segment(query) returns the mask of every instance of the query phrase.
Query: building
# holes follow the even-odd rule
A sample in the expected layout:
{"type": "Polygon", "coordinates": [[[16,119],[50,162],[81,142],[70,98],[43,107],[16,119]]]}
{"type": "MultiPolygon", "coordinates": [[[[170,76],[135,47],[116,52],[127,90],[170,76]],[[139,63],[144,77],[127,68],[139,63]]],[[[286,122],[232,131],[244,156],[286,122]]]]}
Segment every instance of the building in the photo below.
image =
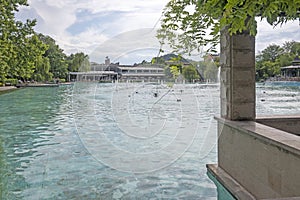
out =
{"type": "Polygon", "coordinates": [[[165,77],[164,68],[163,70],[162,66],[154,64],[142,64],[144,65],[126,66],[120,66],[119,68],[121,72],[121,80],[145,81],[150,81],[163,80],[165,77]]]}
{"type": "Polygon", "coordinates": [[[69,72],[69,81],[111,81],[115,80],[126,81],[130,80],[131,81],[153,81],[164,80],[165,76],[164,69],[162,65],[154,64],[145,64],[125,65],[121,65],[118,63],[110,63],[109,59],[110,58],[106,57],[105,64],[99,64],[91,61],[91,71],[83,72],[69,72]]]}
{"type": "Polygon", "coordinates": [[[300,81],[300,58],[298,57],[296,57],[292,63],[292,65],[290,66],[281,67],[281,77],[284,79],[282,80],[291,81],[300,81]]]}

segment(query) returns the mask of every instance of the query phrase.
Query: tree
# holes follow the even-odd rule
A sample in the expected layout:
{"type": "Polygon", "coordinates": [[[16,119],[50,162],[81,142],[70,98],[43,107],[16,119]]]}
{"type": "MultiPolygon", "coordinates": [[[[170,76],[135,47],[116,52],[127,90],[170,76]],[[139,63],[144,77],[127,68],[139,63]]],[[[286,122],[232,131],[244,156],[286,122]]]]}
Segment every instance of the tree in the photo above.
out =
{"type": "Polygon", "coordinates": [[[297,47],[299,43],[294,41],[290,42],[285,42],[281,48],[279,45],[274,44],[270,45],[263,50],[260,54],[256,56],[256,77],[257,81],[268,79],[268,78],[278,76],[280,75],[280,68],[286,66],[291,65],[293,60],[294,60],[295,56],[297,56],[297,47]]]}
{"type": "Polygon", "coordinates": [[[297,56],[300,56],[300,43],[299,42],[295,42],[292,47],[291,52],[292,53],[297,56]]]}
{"type": "Polygon", "coordinates": [[[238,33],[247,32],[254,36],[256,35],[256,24],[255,17],[259,17],[262,19],[267,19],[268,23],[274,26],[284,23],[289,20],[295,20],[299,18],[300,1],[293,1],[279,0],[275,1],[255,0],[244,1],[234,0],[230,1],[224,0],[170,0],[166,6],[163,15],[161,29],[158,31],[157,36],[162,46],[166,44],[170,45],[174,50],[190,53],[195,50],[200,50],[202,46],[210,44],[212,46],[208,46],[208,51],[213,51],[219,42],[219,34],[220,30],[227,28],[230,34],[234,34],[238,33]]]}
{"type": "Polygon", "coordinates": [[[11,74],[12,72],[14,78],[16,78],[24,80],[28,80],[34,78],[32,77],[36,69],[36,67],[37,59],[42,56],[45,52],[47,48],[47,46],[42,43],[39,39],[35,33],[31,36],[26,38],[22,41],[15,42],[15,51],[17,54],[18,59],[14,59],[10,62],[10,66],[14,66],[15,67],[11,70],[11,74]]]}
{"type": "Polygon", "coordinates": [[[173,78],[174,80],[178,78],[177,77],[181,74],[180,73],[179,67],[175,65],[170,65],[172,66],[169,66],[171,74],[173,75],[173,78]]]}
{"type": "Polygon", "coordinates": [[[168,79],[173,79],[174,77],[169,66],[167,65],[165,65],[164,70],[165,77],[168,79]]]}
{"type": "Polygon", "coordinates": [[[15,14],[18,10],[18,6],[28,6],[27,1],[25,0],[0,0],[0,82],[4,83],[7,78],[20,79],[25,81],[33,79],[39,81],[47,81],[53,79],[51,77],[64,79],[67,77],[68,69],[75,71],[77,71],[81,68],[86,71],[90,69],[88,58],[88,56],[81,53],[74,54],[72,58],[67,61],[67,57],[62,50],[51,37],[40,34],[36,34],[33,29],[36,24],[36,20],[27,20],[25,23],[15,20],[15,14]]]}
{"type": "Polygon", "coordinates": [[[278,45],[273,44],[271,45],[270,45],[261,52],[260,55],[257,56],[257,59],[264,60],[266,60],[270,61],[275,62],[275,61],[279,56],[283,54],[283,49],[278,45]]]}
{"type": "Polygon", "coordinates": [[[166,64],[165,60],[161,57],[154,57],[153,59],[152,57],[151,64],[161,64],[165,65],[166,64]]]}
{"type": "Polygon", "coordinates": [[[283,49],[285,50],[285,53],[294,54],[295,56],[299,56],[300,54],[300,42],[292,41],[287,41],[289,42],[285,42],[283,45],[283,49]]]}
{"type": "Polygon", "coordinates": [[[81,63],[81,67],[80,65],[79,71],[86,72],[91,70],[91,68],[88,56],[85,56],[83,62],[81,63]]]}
{"type": "Polygon", "coordinates": [[[201,79],[204,79],[203,74],[204,76],[204,72],[207,66],[207,62],[204,60],[202,61],[200,61],[193,64],[195,67],[196,65],[196,68],[199,74],[202,76],[201,79]]]}
{"type": "Polygon", "coordinates": [[[256,68],[257,76],[257,80],[265,80],[271,77],[275,77],[275,76],[280,74],[280,66],[278,62],[266,61],[264,61],[260,63],[257,63],[256,68]]]}
{"type": "Polygon", "coordinates": [[[291,65],[291,64],[295,57],[294,56],[294,55],[287,53],[283,53],[285,54],[280,55],[278,59],[280,67],[282,67],[286,66],[291,65]]]}
{"type": "Polygon", "coordinates": [[[208,64],[207,62],[207,66],[204,72],[204,78],[207,80],[214,82],[218,82],[218,68],[213,62],[209,62],[208,64]]]}
{"type": "Polygon", "coordinates": [[[36,64],[35,62],[36,68],[33,76],[34,80],[35,80],[39,82],[47,81],[51,80],[53,75],[50,72],[50,63],[48,58],[47,57],[39,56],[36,59],[36,64]]]}
{"type": "Polygon", "coordinates": [[[186,65],[183,69],[183,72],[182,73],[184,77],[188,82],[192,82],[192,81],[200,78],[200,77],[195,67],[191,65],[187,66],[186,65]]]}
{"type": "Polygon", "coordinates": [[[74,72],[83,71],[89,71],[90,69],[89,59],[88,55],[85,55],[85,54],[81,52],[82,53],[71,54],[71,55],[67,57],[68,63],[68,71],[74,72]]]}
{"type": "Polygon", "coordinates": [[[42,34],[38,34],[39,39],[45,44],[49,47],[48,48],[43,56],[48,58],[50,63],[50,71],[53,75],[54,78],[66,79],[67,78],[68,68],[68,64],[66,58],[67,57],[66,55],[60,47],[56,44],[55,40],[50,37],[51,36],[46,36],[42,34]]]}
{"type": "Polygon", "coordinates": [[[27,0],[16,0],[12,1],[4,0],[0,0],[0,66],[0,81],[4,82],[7,77],[14,78],[29,78],[35,68],[33,64],[35,55],[42,53],[42,50],[39,45],[35,39],[34,34],[33,28],[36,24],[36,20],[27,20],[25,23],[15,20],[15,13],[18,12],[18,6],[27,6],[27,0]],[[30,50],[26,50],[29,48],[30,50]],[[33,52],[29,51],[33,50],[33,52]]]}

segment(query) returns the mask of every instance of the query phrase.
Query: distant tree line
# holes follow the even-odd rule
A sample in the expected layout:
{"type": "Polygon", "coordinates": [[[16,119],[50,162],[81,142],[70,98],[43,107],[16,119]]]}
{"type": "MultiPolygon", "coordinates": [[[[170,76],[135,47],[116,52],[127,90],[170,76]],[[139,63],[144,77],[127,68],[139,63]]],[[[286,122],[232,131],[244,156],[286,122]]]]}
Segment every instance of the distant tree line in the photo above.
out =
{"type": "Polygon", "coordinates": [[[204,81],[214,82],[218,82],[219,76],[218,78],[219,74],[220,59],[219,55],[217,56],[213,56],[210,54],[208,54],[204,56],[202,61],[200,61],[193,64],[196,65],[199,72],[203,75],[204,81]]]}
{"type": "Polygon", "coordinates": [[[203,81],[218,82],[218,78],[219,56],[212,56],[209,54],[204,56],[202,61],[198,61],[188,60],[179,55],[172,54],[168,54],[160,57],[156,57],[152,59],[152,63],[156,63],[161,64],[165,66],[165,70],[166,78],[170,80],[176,80],[181,74],[187,82],[199,81],[203,81]]]}
{"type": "Polygon", "coordinates": [[[33,29],[36,24],[36,20],[28,20],[25,22],[17,21],[15,18],[15,13],[18,12],[18,7],[23,6],[28,6],[27,1],[25,0],[16,0],[12,1],[8,0],[0,0],[0,78],[0,84],[7,82],[16,83],[17,80],[26,81],[49,81],[56,79],[65,80],[69,71],[79,71],[82,66],[88,67],[87,60],[88,62],[88,56],[83,53],[78,53],[67,56],[51,37],[36,33],[33,29]]]}
{"type": "Polygon", "coordinates": [[[295,58],[295,57],[300,55],[300,42],[292,41],[288,41],[290,42],[286,42],[281,46],[274,44],[272,44],[267,47],[259,53],[256,57],[256,80],[259,81],[263,81],[271,77],[275,77],[280,75],[281,71],[281,67],[288,66],[292,64],[292,62],[295,58]]]}
{"type": "MultiPolygon", "coordinates": [[[[188,61],[180,55],[168,55],[168,54],[160,57],[156,57],[152,59],[152,63],[157,63],[165,65],[165,73],[167,78],[175,80],[181,73],[188,82],[190,82],[193,80],[197,80],[214,82],[218,82],[218,68],[220,65],[220,57],[209,54],[205,55],[202,61],[196,61],[190,60],[188,61]]],[[[256,55],[256,81],[264,81],[272,77],[276,77],[280,76],[281,72],[281,67],[288,66],[292,64],[292,62],[295,58],[300,56],[300,42],[292,41],[286,41],[282,46],[274,44],[269,45],[263,50],[256,55]]]]}

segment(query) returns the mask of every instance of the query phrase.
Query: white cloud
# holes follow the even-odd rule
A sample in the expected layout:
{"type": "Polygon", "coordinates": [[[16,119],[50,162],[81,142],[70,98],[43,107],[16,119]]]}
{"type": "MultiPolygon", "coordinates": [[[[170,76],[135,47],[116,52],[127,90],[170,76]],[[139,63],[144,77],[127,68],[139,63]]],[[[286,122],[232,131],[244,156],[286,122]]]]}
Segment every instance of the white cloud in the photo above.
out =
{"type": "Polygon", "coordinates": [[[287,41],[292,41],[292,40],[300,42],[300,30],[299,21],[294,21],[288,22],[285,24],[274,27],[270,25],[264,20],[262,21],[258,20],[258,33],[256,39],[256,48],[257,52],[261,51],[271,44],[281,45],[287,41]]]}
{"type": "Polygon", "coordinates": [[[153,1],[145,0],[132,0],[128,1],[120,0],[87,0],[89,1],[83,0],[79,0],[78,6],[83,7],[92,10],[93,12],[94,13],[106,11],[115,11],[132,12],[137,11],[142,13],[145,12],[153,11],[153,9],[156,13],[157,11],[161,12],[163,8],[169,0],[151,0],[153,1]]]}
{"type": "Polygon", "coordinates": [[[49,4],[48,1],[37,0],[32,0],[28,3],[30,3],[30,8],[35,11],[36,16],[33,17],[35,17],[43,19],[43,21],[40,25],[38,20],[38,23],[40,27],[41,31],[46,31],[50,33],[51,34],[61,34],[63,33],[65,28],[69,26],[76,21],[76,18],[73,13],[74,13],[74,10],[71,5],[69,8],[64,2],[66,1],[56,1],[58,2],[62,2],[57,4],[53,4],[55,1],[51,0],[49,4]]]}
{"type": "Polygon", "coordinates": [[[140,62],[145,59],[149,54],[148,58],[152,58],[152,57],[156,56],[159,51],[160,46],[158,42],[155,37],[156,31],[157,30],[149,28],[147,29],[139,29],[122,33],[114,37],[107,40],[103,43],[98,46],[90,55],[92,61],[102,62],[106,56],[110,57],[112,62],[120,62],[123,64],[129,64],[135,62],[140,62]],[[136,56],[136,60],[133,59],[134,55],[136,56]]]}
{"type": "MultiPolygon", "coordinates": [[[[36,27],[36,31],[50,36],[56,40],[60,47],[64,49],[67,54],[82,51],[88,54],[94,51],[98,47],[102,46],[107,41],[114,40],[119,35],[134,30],[148,28],[159,28],[155,25],[159,20],[164,7],[169,0],[132,0],[128,1],[120,0],[29,0],[30,7],[25,9],[21,9],[21,12],[17,15],[21,18],[35,18],[39,21],[36,27]]],[[[264,21],[258,23],[258,34],[256,38],[256,50],[261,51],[272,43],[280,45],[286,41],[292,41],[290,40],[300,41],[299,22],[290,23],[274,29],[264,21]]],[[[120,54],[119,49],[117,54],[120,54]]]]}
{"type": "Polygon", "coordinates": [[[61,48],[68,51],[68,53],[72,53],[79,52],[83,51],[84,53],[89,54],[102,43],[109,39],[108,38],[108,37],[100,33],[97,29],[92,28],[88,29],[88,30],[77,35],[72,36],[70,35],[66,37],[66,33],[61,37],[56,37],[57,44],[61,44],[60,45],[61,48]]]}
{"type": "Polygon", "coordinates": [[[21,13],[17,15],[21,18],[35,18],[39,21],[36,27],[36,31],[50,36],[56,40],[60,47],[64,49],[67,54],[82,51],[86,53],[90,53],[98,46],[102,44],[106,40],[124,32],[142,28],[150,28],[154,27],[162,12],[167,0],[154,0],[150,1],[146,0],[133,0],[129,1],[115,0],[30,0],[29,3],[30,7],[25,9],[21,9],[21,13]]]}

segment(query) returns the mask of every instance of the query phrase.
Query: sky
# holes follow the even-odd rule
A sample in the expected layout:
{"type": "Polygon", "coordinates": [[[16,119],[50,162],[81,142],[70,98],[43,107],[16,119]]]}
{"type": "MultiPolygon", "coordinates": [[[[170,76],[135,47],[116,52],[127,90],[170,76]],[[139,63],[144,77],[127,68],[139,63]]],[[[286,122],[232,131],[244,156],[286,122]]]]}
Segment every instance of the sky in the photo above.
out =
{"type": "MultiPolygon", "coordinates": [[[[155,37],[156,31],[159,27],[159,22],[163,9],[169,0],[69,0],[28,0],[29,7],[22,7],[16,16],[18,20],[37,19],[37,23],[35,31],[51,37],[56,40],[57,44],[62,48],[67,55],[78,52],[83,52],[89,55],[91,61],[103,63],[106,56],[110,57],[112,62],[119,62],[122,64],[131,64],[140,62],[144,60],[150,61],[151,58],[158,55],[159,49],[159,44],[155,37]]],[[[281,45],[286,41],[300,41],[299,21],[290,22],[280,27],[274,28],[263,21],[258,20],[258,33],[256,39],[256,51],[259,52],[271,44],[276,44],[281,45]]]]}

